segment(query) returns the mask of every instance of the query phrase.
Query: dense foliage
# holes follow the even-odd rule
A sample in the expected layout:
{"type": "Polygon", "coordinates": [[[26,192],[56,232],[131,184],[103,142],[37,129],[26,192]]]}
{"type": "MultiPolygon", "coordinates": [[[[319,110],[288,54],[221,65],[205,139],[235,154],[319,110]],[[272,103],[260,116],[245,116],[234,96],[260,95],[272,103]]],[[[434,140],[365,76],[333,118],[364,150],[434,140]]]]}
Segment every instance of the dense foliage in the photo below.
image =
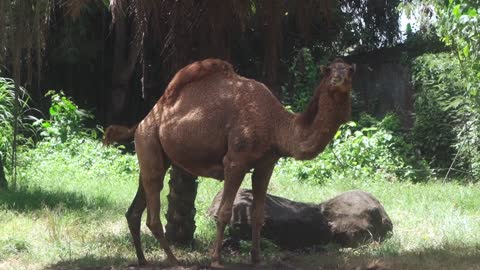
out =
{"type": "Polygon", "coordinates": [[[437,167],[447,167],[449,172],[459,170],[478,180],[480,176],[479,161],[480,151],[479,147],[480,143],[479,135],[480,125],[480,56],[479,52],[480,36],[480,12],[478,1],[464,0],[441,0],[419,1],[413,0],[406,4],[407,10],[415,10],[421,23],[419,34],[424,35],[429,32],[433,32],[450,48],[452,53],[448,55],[423,56],[414,62],[414,72],[413,77],[417,92],[417,99],[415,103],[416,111],[418,117],[415,129],[417,138],[424,154],[437,167]],[[433,136],[436,131],[438,136],[433,136]]]}
{"type": "Polygon", "coordinates": [[[464,106],[459,107],[459,113],[463,115],[461,120],[463,124],[456,127],[456,142],[455,146],[460,160],[461,166],[466,169],[476,179],[480,179],[480,9],[478,1],[470,0],[451,0],[447,1],[440,1],[436,4],[439,19],[437,24],[438,34],[446,44],[451,46],[456,51],[460,64],[462,86],[463,92],[462,94],[464,106]]]}
{"type": "Polygon", "coordinates": [[[336,134],[332,143],[315,159],[308,161],[296,161],[292,159],[281,160],[280,170],[298,180],[303,180],[316,183],[324,183],[336,177],[349,177],[368,178],[373,179],[377,177],[384,178],[392,181],[401,180],[423,180],[429,173],[428,167],[423,160],[415,156],[413,148],[399,131],[400,123],[397,117],[393,114],[389,114],[379,122],[370,116],[363,114],[358,122],[349,122],[341,127],[336,134]]]}
{"type": "Polygon", "coordinates": [[[62,92],[58,93],[54,91],[50,91],[46,94],[51,98],[51,105],[49,109],[49,119],[37,119],[34,125],[39,127],[41,132],[40,135],[45,138],[49,139],[51,141],[58,141],[58,143],[66,143],[69,138],[77,136],[88,137],[89,134],[94,138],[98,137],[96,131],[85,128],[84,122],[88,119],[93,118],[93,115],[88,111],[78,108],[78,106],[62,92]]]}
{"type": "MultiPolygon", "coordinates": [[[[51,105],[49,111],[49,119],[38,119],[34,124],[40,131],[41,138],[33,148],[26,149],[22,152],[19,166],[24,167],[34,167],[38,169],[34,170],[27,170],[23,171],[34,175],[22,175],[22,179],[39,179],[38,174],[43,175],[47,175],[49,170],[58,170],[54,167],[62,167],[66,170],[76,170],[93,181],[97,181],[95,177],[109,178],[110,174],[123,177],[132,173],[138,170],[137,162],[135,157],[131,155],[123,155],[120,148],[110,147],[103,147],[97,137],[97,130],[91,129],[85,127],[85,121],[91,118],[91,113],[78,107],[73,101],[62,93],[57,93],[51,90],[48,95],[51,97],[51,105]]],[[[41,183],[35,183],[27,181],[25,184],[29,186],[34,185],[41,185],[41,183]]]]}
{"type": "Polygon", "coordinates": [[[452,161],[455,151],[454,147],[455,137],[455,126],[463,125],[462,121],[463,115],[457,110],[463,102],[463,82],[461,79],[461,71],[459,63],[451,53],[444,53],[442,54],[427,54],[417,58],[413,63],[412,70],[412,80],[416,91],[414,107],[415,109],[415,122],[413,130],[413,138],[416,146],[433,166],[444,168],[449,166],[452,161]]]}
{"type": "Polygon", "coordinates": [[[413,81],[416,92],[414,107],[416,119],[413,130],[413,140],[417,148],[433,167],[441,168],[445,171],[452,164],[458,152],[456,163],[452,169],[466,171],[474,176],[479,176],[479,148],[480,144],[479,133],[480,125],[478,113],[472,110],[470,100],[466,97],[465,88],[468,83],[464,79],[464,74],[473,71],[462,66],[457,58],[449,52],[439,54],[428,54],[417,58],[413,63],[413,81]]]}

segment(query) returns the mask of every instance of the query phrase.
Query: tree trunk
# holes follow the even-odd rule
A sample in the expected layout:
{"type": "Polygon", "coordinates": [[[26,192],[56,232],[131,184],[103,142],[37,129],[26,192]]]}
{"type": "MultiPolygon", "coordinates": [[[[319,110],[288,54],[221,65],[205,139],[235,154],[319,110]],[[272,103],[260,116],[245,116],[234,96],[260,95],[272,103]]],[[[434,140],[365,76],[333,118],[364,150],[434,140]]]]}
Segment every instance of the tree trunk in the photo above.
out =
{"type": "Polygon", "coordinates": [[[263,35],[264,57],[263,73],[265,82],[277,97],[280,95],[280,89],[278,79],[278,71],[280,63],[280,55],[282,36],[282,31],[281,18],[283,9],[281,1],[275,0],[266,0],[262,2],[261,13],[261,24],[263,35]]]}
{"type": "Polygon", "coordinates": [[[7,189],[8,185],[8,184],[5,177],[4,168],[2,157],[0,154],[0,190],[4,190],[7,189]]]}
{"type": "Polygon", "coordinates": [[[189,174],[183,170],[173,165],[170,174],[170,183],[169,181],[170,192],[168,196],[168,204],[166,232],[167,239],[172,243],[183,245],[190,245],[193,241],[193,236],[196,228],[195,221],[195,215],[196,211],[195,204],[195,200],[197,192],[197,177],[189,174]]]}
{"type": "Polygon", "coordinates": [[[109,123],[122,123],[123,121],[124,115],[122,115],[126,108],[131,90],[131,82],[141,49],[140,43],[134,40],[133,34],[137,28],[133,23],[129,25],[126,16],[120,16],[115,22],[113,31],[115,36],[114,41],[113,67],[112,74],[112,87],[110,103],[109,116],[107,116],[109,123]],[[128,27],[131,27],[130,32],[130,36],[128,27]]]}

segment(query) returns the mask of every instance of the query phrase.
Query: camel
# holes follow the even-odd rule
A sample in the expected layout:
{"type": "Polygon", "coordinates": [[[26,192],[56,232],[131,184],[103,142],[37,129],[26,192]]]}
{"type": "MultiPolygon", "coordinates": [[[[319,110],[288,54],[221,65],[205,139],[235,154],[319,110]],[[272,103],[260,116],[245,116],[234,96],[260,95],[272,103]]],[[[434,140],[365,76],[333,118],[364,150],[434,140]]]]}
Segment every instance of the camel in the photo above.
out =
{"type": "Polygon", "coordinates": [[[254,198],[252,220],[252,237],[251,260],[254,265],[261,262],[260,233],[264,220],[264,207],[267,189],[274,167],[280,157],[292,157],[298,160],[312,159],[324,150],[342,123],[348,121],[351,111],[351,97],[352,78],[355,71],[355,65],[350,65],[340,59],[336,59],[327,67],[323,68],[324,75],[305,111],[301,113],[289,113],[263,83],[237,75],[229,63],[216,59],[205,59],[191,64],[178,71],[167,87],[164,94],[149,113],[135,128],[111,128],[117,132],[115,136],[124,139],[134,134],[135,146],[140,167],[140,177],[138,190],[126,216],[136,252],[139,264],[143,265],[147,263],[142,250],[140,238],[141,214],[147,209],[147,226],[159,242],[171,264],[178,265],[178,261],[172,252],[165,238],[160,216],[160,194],[165,174],[172,163],[193,175],[208,177],[224,181],[223,194],[217,214],[216,236],[211,255],[211,267],[222,267],[221,251],[225,228],[231,217],[233,201],[246,173],[254,169],[251,178],[254,198]]]}

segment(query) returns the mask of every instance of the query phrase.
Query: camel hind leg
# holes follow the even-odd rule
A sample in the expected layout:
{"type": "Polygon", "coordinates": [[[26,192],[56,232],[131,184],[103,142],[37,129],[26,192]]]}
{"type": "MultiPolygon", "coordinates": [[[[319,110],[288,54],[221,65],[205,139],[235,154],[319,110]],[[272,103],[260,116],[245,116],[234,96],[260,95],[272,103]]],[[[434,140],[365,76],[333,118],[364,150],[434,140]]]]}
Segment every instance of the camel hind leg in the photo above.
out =
{"type": "Polygon", "coordinates": [[[168,159],[163,151],[159,140],[153,136],[142,136],[142,133],[137,133],[135,138],[136,150],[141,172],[141,180],[144,192],[147,211],[147,226],[155,237],[159,242],[161,247],[164,251],[166,253],[168,261],[173,265],[179,265],[178,261],[171,250],[166,239],[160,217],[161,202],[160,201],[160,193],[163,188],[164,177],[169,166],[170,165],[168,159]]]}
{"type": "Polygon", "coordinates": [[[260,241],[261,231],[264,221],[264,212],[267,190],[268,186],[275,164],[276,160],[268,160],[255,168],[252,177],[253,201],[253,213],[251,222],[252,224],[252,239],[251,260],[254,265],[261,263],[261,256],[260,241]]]}
{"type": "Polygon", "coordinates": [[[147,263],[141,245],[140,231],[141,225],[141,217],[146,207],[145,192],[141,180],[141,175],[139,181],[139,186],[136,194],[128,210],[125,215],[127,220],[130,232],[132,236],[135,249],[139,265],[146,265],[147,263]]]}

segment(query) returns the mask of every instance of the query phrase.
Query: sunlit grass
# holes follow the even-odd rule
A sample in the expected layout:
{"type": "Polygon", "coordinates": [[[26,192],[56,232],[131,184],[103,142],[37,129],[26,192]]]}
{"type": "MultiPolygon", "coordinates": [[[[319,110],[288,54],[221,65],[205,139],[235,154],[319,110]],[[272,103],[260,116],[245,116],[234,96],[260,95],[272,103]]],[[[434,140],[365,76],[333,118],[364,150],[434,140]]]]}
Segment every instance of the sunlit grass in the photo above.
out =
{"type": "MultiPolygon", "coordinates": [[[[117,153],[106,153],[93,142],[85,142],[75,155],[62,151],[53,153],[45,148],[19,156],[23,161],[19,176],[19,190],[0,193],[0,269],[64,269],[88,267],[125,266],[136,261],[124,214],[134,196],[138,182],[138,173],[134,156],[117,153]]],[[[378,176],[368,179],[353,179],[342,176],[326,181],[322,186],[293,181],[290,177],[276,171],[269,186],[269,193],[299,201],[319,203],[350,189],[360,189],[371,193],[381,201],[394,224],[394,232],[391,238],[382,243],[375,243],[354,249],[336,249],[327,247],[326,251],[307,254],[282,251],[267,241],[263,242],[266,260],[273,264],[286,260],[292,265],[305,269],[318,269],[319,265],[326,269],[355,269],[354,266],[366,265],[376,260],[384,261],[395,269],[478,269],[480,262],[480,184],[443,183],[432,180],[423,184],[415,184],[408,182],[390,182],[378,176]]],[[[197,213],[196,243],[193,248],[175,248],[174,251],[184,263],[206,265],[209,261],[208,250],[214,237],[215,224],[207,215],[207,210],[213,198],[222,187],[222,183],[211,179],[200,179],[196,203],[197,213]]],[[[142,225],[143,238],[147,259],[163,264],[165,257],[159,246],[146,227],[142,225]]],[[[249,261],[249,243],[245,241],[239,254],[225,256],[228,261],[245,263],[249,261]]],[[[166,184],[162,194],[163,210],[165,214],[168,189],[166,184]]],[[[244,187],[250,187],[250,175],[247,175],[244,187]]]]}

